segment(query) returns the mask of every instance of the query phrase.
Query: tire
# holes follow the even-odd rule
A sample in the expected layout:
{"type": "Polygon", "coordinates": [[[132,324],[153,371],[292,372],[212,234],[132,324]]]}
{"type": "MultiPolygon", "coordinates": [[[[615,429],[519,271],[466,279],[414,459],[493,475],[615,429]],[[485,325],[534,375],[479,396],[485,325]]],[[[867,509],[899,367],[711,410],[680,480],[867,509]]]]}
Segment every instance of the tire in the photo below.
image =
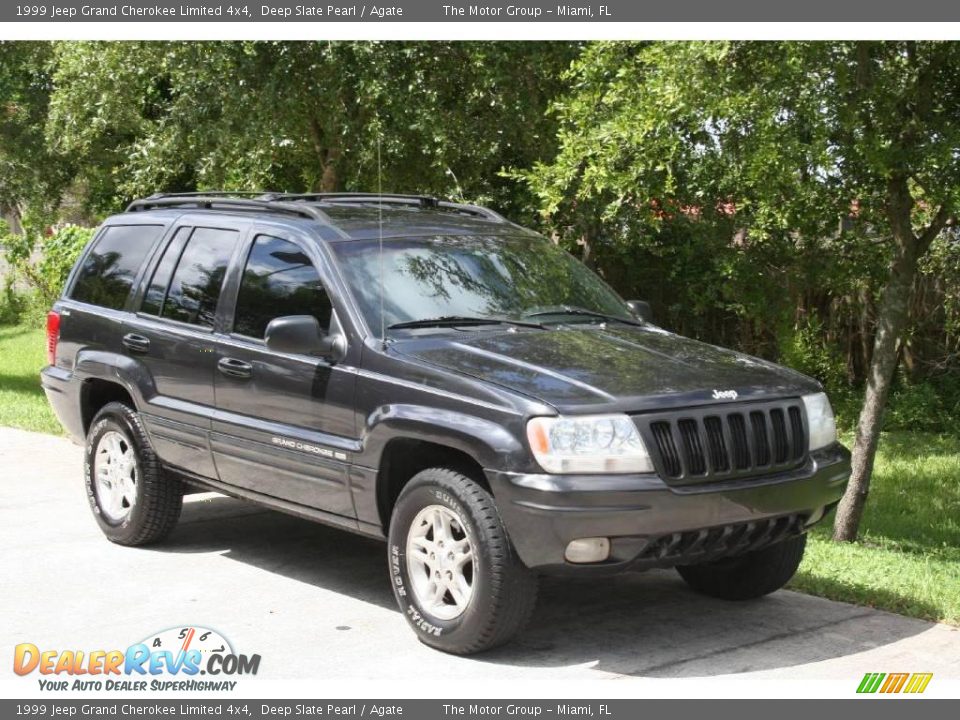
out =
{"type": "Polygon", "coordinates": [[[124,546],[140,546],[157,542],[166,537],[177,523],[181,511],[183,491],[182,483],[165,473],[149,442],[138,414],[126,404],[112,402],[103,407],[94,418],[88,433],[84,459],[85,486],[90,507],[101,530],[110,541],[124,546]],[[121,488],[116,493],[110,488],[121,488]]]}
{"type": "Polygon", "coordinates": [[[405,618],[423,643],[448,653],[459,655],[474,654],[504,644],[521,631],[530,618],[535,608],[538,582],[536,574],[524,566],[516,555],[490,493],[465,475],[449,469],[433,468],[418,473],[403,489],[394,508],[389,529],[388,559],[394,595],[405,618]],[[424,545],[439,551],[444,537],[454,550],[444,555],[443,566],[428,558],[430,552],[424,545]],[[445,568],[447,592],[439,591],[431,566],[445,568]],[[438,517],[447,521],[450,530],[446,533],[435,530],[438,517]],[[471,562],[460,565],[465,547],[472,549],[471,562]],[[457,587],[461,591],[457,599],[453,593],[457,587]],[[439,597],[443,597],[430,604],[427,599],[439,597]]]}
{"type": "Polygon", "coordinates": [[[780,589],[793,577],[803,558],[807,536],[803,534],[759,550],[735,557],[697,565],[679,566],[675,569],[691,588],[703,594],[727,600],[746,600],[758,598],[780,589]]]}

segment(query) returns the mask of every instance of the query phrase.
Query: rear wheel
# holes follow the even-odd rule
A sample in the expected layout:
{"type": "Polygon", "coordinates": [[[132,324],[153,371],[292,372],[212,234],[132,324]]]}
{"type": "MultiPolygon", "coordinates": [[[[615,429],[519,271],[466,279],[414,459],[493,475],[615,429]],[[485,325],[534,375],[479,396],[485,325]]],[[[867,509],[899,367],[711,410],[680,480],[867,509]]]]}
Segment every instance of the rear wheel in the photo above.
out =
{"type": "Polygon", "coordinates": [[[114,402],[103,407],[94,418],[87,439],[84,464],[86,489],[90,505],[99,527],[109,540],[118,544],[133,546],[150,544],[166,537],[178,521],[182,506],[183,484],[165,473],[152,449],[137,413],[125,404],[114,402]]]}
{"type": "Polygon", "coordinates": [[[783,541],[759,550],[731,558],[695,565],[679,566],[675,569],[693,589],[704,594],[728,600],[746,600],[761,597],[782,588],[794,575],[803,558],[806,541],[806,534],[783,541]]]}
{"type": "Polygon", "coordinates": [[[463,655],[479,652],[505,643],[520,631],[530,618],[536,602],[537,578],[517,557],[501,521],[492,497],[484,488],[463,474],[444,468],[423,470],[407,484],[397,501],[390,524],[388,554],[393,590],[401,611],[422,642],[443,651],[463,655]]]}

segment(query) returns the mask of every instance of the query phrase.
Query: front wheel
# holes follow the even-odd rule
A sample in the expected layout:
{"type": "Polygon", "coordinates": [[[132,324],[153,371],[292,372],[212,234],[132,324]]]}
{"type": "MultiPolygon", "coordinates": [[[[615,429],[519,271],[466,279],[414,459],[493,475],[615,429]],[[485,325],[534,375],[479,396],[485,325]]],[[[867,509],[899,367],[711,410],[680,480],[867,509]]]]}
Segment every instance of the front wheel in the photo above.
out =
{"type": "Polygon", "coordinates": [[[803,534],[758,550],[734,557],[696,565],[678,566],[676,570],[692,589],[707,595],[728,600],[746,600],[761,597],[780,589],[793,577],[803,558],[807,536],[803,534]]]}
{"type": "Polygon", "coordinates": [[[394,508],[389,531],[388,557],[394,594],[404,616],[422,642],[443,651],[461,655],[473,654],[505,643],[521,630],[532,614],[536,602],[537,578],[517,557],[501,521],[492,497],[483,487],[461,473],[443,467],[421,471],[404,488],[394,508]]]}

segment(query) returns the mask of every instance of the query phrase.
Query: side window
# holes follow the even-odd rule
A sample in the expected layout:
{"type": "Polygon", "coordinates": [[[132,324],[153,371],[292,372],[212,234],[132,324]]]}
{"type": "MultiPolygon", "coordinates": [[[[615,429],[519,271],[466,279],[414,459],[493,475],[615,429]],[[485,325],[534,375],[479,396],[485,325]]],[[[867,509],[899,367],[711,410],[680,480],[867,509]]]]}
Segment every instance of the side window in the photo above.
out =
{"type": "Polygon", "coordinates": [[[243,273],[237,301],[234,328],[234,333],[262,340],[267,324],[274,318],[289,315],[312,315],[316,317],[323,331],[329,328],[332,309],[331,304],[317,271],[307,255],[295,244],[275,237],[260,235],[254,241],[243,273]]]}
{"type": "Polygon", "coordinates": [[[149,286],[144,296],[140,310],[145,313],[159,316],[161,311],[174,269],[192,229],[187,227],[180,227],[165,249],[162,257],[155,270],[149,286]]]}
{"type": "Polygon", "coordinates": [[[212,327],[217,304],[225,277],[228,264],[238,237],[237,231],[204,228],[196,228],[183,249],[171,279],[160,313],[162,317],[205,327],[212,327]]]}
{"type": "Polygon", "coordinates": [[[76,300],[118,310],[123,308],[129,295],[136,275],[157,238],[163,229],[161,225],[130,225],[126,226],[113,226],[106,228],[84,259],[69,296],[76,300]]]}

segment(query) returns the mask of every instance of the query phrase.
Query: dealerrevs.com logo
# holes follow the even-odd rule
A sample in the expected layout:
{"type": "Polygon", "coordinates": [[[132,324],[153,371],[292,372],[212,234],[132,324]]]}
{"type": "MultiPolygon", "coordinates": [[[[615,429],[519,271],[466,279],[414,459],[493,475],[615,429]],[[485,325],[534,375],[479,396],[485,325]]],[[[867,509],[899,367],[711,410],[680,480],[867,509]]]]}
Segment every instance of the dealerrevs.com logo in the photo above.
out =
{"type": "Polygon", "coordinates": [[[153,634],[123,650],[42,649],[31,643],[21,643],[15,647],[13,669],[17,675],[26,676],[38,673],[39,689],[46,691],[233,691],[238,681],[229,678],[246,675],[256,675],[261,659],[259,654],[237,654],[229,640],[215,630],[199,626],[173,627],[153,634]]]}

